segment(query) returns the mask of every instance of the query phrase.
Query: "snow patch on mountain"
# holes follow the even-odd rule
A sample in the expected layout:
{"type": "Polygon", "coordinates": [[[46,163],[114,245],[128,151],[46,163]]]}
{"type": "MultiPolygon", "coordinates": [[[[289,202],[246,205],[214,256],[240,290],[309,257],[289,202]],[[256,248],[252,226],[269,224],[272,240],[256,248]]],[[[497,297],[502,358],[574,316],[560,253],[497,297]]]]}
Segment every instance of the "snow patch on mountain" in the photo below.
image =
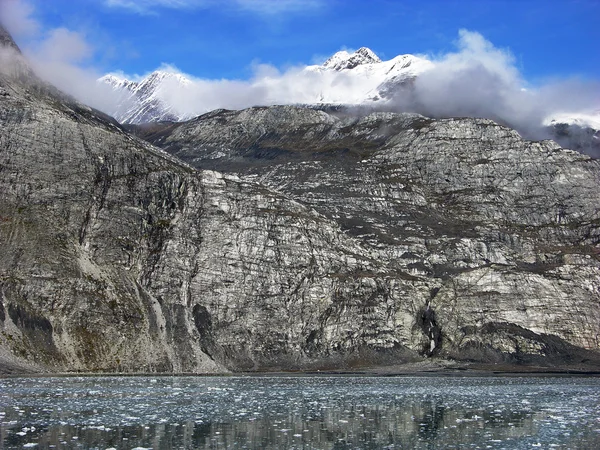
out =
{"type": "Polygon", "coordinates": [[[600,111],[594,111],[590,112],[577,112],[553,114],[545,119],[544,124],[546,126],[552,126],[560,124],[573,125],[583,128],[591,128],[595,130],[600,130],[600,111]]]}
{"type": "Polygon", "coordinates": [[[326,61],[321,67],[328,69],[339,70],[348,69],[352,69],[360,65],[378,63],[382,60],[372,51],[365,47],[363,47],[352,53],[350,53],[344,50],[336,53],[326,61]]]}
{"type": "Polygon", "coordinates": [[[164,70],[160,70],[152,73],[139,81],[132,81],[114,74],[108,74],[100,78],[98,82],[110,85],[119,95],[119,100],[113,111],[107,111],[122,123],[137,124],[149,122],[170,121],[180,121],[192,118],[195,114],[186,114],[179,111],[168,101],[168,93],[174,90],[184,89],[191,85],[191,81],[181,74],[164,70]]]}
{"type": "Polygon", "coordinates": [[[240,95],[228,104],[218,104],[223,101],[207,88],[208,80],[191,79],[171,68],[154,72],[143,78],[133,81],[117,74],[108,74],[97,81],[111,85],[120,95],[120,100],[113,111],[107,111],[122,123],[138,124],[146,122],[186,120],[216,108],[238,109],[259,104],[367,104],[375,102],[384,103],[393,97],[393,93],[409,83],[420,74],[434,66],[430,60],[409,54],[401,55],[384,62],[370,49],[363,47],[354,52],[342,51],[336,53],[321,65],[312,65],[283,73],[263,74],[248,82],[223,81],[221,87],[231,92],[239,91],[240,95]]]}
{"type": "Polygon", "coordinates": [[[324,91],[320,97],[314,100],[314,103],[350,103],[361,104],[380,101],[391,98],[394,91],[412,81],[420,74],[434,67],[433,63],[426,59],[409,54],[401,55],[387,61],[382,61],[369,49],[364,47],[351,54],[345,51],[340,51],[327,60],[323,65],[306,66],[305,71],[318,73],[322,74],[333,71],[337,72],[336,83],[332,83],[332,88],[345,78],[349,81],[356,81],[352,85],[354,89],[342,93],[338,96],[335,89],[324,91]]]}

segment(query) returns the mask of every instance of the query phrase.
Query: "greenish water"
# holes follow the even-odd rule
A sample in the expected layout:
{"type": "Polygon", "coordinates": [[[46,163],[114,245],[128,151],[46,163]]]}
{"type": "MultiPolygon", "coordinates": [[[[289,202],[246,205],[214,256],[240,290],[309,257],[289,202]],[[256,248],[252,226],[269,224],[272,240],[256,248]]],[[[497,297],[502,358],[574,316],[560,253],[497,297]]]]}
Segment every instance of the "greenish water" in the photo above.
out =
{"type": "Polygon", "coordinates": [[[17,378],[0,380],[0,448],[91,448],[96,449],[241,448],[351,449],[386,448],[392,449],[483,448],[501,449],[550,448],[600,449],[600,379],[572,377],[402,377],[394,378],[338,377],[67,377],[63,378],[17,378]]]}

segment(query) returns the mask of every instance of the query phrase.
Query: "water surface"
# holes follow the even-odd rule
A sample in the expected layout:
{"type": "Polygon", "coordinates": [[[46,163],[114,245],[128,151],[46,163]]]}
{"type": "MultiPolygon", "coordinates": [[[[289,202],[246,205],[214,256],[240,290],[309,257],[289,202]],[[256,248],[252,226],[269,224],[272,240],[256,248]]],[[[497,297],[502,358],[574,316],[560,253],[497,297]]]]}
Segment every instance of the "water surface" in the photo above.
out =
{"type": "Polygon", "coordinates": [[[502,377],[408,377],[386,378],[354,377],[67,377],[0,379],[0,448],[90,448],[95,449],[240,448],[351,449],[387,448],[391,449],[478,448],[506,449],[543,448],[600,449],[600,378],[502,377]]]}

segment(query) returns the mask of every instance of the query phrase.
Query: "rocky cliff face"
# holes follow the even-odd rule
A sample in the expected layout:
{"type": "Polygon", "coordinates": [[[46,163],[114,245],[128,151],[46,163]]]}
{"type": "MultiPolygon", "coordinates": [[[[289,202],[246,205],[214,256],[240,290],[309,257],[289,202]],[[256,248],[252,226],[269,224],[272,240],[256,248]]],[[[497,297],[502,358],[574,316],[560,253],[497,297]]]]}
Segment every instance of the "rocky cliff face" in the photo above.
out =
{"type": "Polygon", "coordinates": [[[374,114],[358,118],[304,108],[278,107],[232,112],[218,111],[181,125],[155,126],[144,131],[146,137],[200,169],[207,166],[238,174],[196,169],[126,132],[113,120],[62,95],[26,71],[0,71],[0,366],[23,370],[192,371],[331,368],[400,363],[434,355],[488,361],[578,363],[598,360],[600,269],[598,258],[598,162],[552,144],[524,142],[516,133],[485,120],[432,120],[416,115],[374,114]]]}
{"type": "MultiPolygon", "coordinates": [[[[376,113],[361,117],[293,107],[270,107],[237,112],[218,111],[183,124],[149,126],[139,131],[143,136],[194,166],[241,173],[244,179],[260,182],[314,209],[335,222],[358,241],[376,268],[353,274],[354,292],[337,304],[342,306],[349,340],[368,330],[376,338],[366,346],[404,346],[421,353],[497,362],[535,360],[559,353],[576,355],[575,348],[598,351],[599,287],[599,253],[598,162],[582,154],[562,149],[552,142],[525,142],[516,132],[483,119],[451,119],[434,121],[418,115],[376,113]]],[[[328,334],[317,331],[320,340],[328,334]]]]}
{"type": "Polygon", "coordinates": [[[387,339],[356,322],[348,335],[346,305],[350,302],[362,312],[362,298],[356,303],[353,296],[358,289],[375,302],[381,280],[364,284],[354,273],[381,272],[383,266],[369,257],[358,241],[343,233],[337,224],[315,211],[259,185],[209,171],[199,172],[161,151],[127,134],[111,119],[68,98],[35,78],[15,53],[0,75],[0,240],[3,250],[0,256],[0,367],[22,370],[194,371],[203,372],[271,367],[294,368],[349,359],[371,342],[374,350],[398,347],[394,352],[414,358],[417,354],[399,345],[391,330],[386,330],[387,339]]]}

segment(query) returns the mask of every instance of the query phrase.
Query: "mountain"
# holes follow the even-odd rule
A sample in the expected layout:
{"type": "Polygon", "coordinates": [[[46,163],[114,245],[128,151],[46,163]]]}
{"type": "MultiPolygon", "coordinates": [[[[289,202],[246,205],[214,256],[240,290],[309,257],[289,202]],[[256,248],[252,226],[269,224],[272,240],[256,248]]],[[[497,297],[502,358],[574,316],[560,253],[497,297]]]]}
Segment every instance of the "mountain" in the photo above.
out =
{"type": "Polygon", "coordinates": [[[376,113],[284,106],[213,112],[186,122],[126,127],[163,149],[131,134],[111,118],[72,99],[36,78],[14,48],[0,69],[0,325],[0,371],[212,372],[282,370],[360,370],[409,362],[466,368],[475,363],[500,367],[541,366],[555,370],[600,370],[600,291],[600,162],[548,142],[526,142],[514,131],[483,118],[434,120],[413,114],[376,113]]]}
{"type": "MultiPolygon", "coordinates": [[[[335,54],[322,65],[308,66],[302,70],[308,74],[324,75],[329,73],[337,77],[332,84],[332,88],[307,99],[305,103],[316,104],[367,104],[392,98],[397,90],[407,86],[422,72],[433,66],[430,61],[411,55],[400,55],[388,61],[382,61],[369,49],[364,47],[352,53],[342,51],[335,54]],[[354,85],[352,90],[343,88],[345,81],[354,85]]],[[[108,74],[97,81],[108,84],[119,94],[119,102],[113,111],[107,111],[122,124],[138,124],[150,122],[171,121],[176,122],[186,120],[206,111],[199,109],[196,114],[186,111],[177,110],[173,102],[173,96],[182,97],[191,82],[180,74],[172,72],[157,71],[138,82],[108,74]]]]}
{"type": "MultiPolygon", "coordinates": [[[[342,51],[336,53],[320,65],[307,66],[294,76],[298,78],[300,85],[307,82],[311,85],[322,86],[320,90],[308,88],[290,95],[288,86],[280,86],[269,78],[254,80],[246,86],[247,93],[259,93],[254,100],[258,103],[284,102],[324,109],[348,109],[352,107],[368,108],[373,111],[397,110],[398,106],[415,102],[414,107],[422,113],[424,107],[415,99],[414,84],[418,77],[435,66],[434,62],[409,54],[401,55],[384,62],[370,49],[363,47],[354,52],[342,51]],[[282,97],[264,98],[264,93],[272,90],[277,93],[280,88],[286,93],[282,97]]],[[[207,112],[200,93],[192,81],[175,72],[158,71],[137,82],[113,75],[107,75],[98,81],[110,85],[119,94],[117,104],[113,111],[107,111],[123,124],[137,124],[166,121],[178,122],[187,120],[207,112]]],[[[536,127],[528,122],[522,131],[526,136],[539,138],[543,137],[555,139],[561,146],[600,158],[600,117],[598,112],[579,112],[552,114],[536,127]]]]}
{"type": "Polygon", "coordinates": [[[353,69],[358,66],[374,64],[378,64],[382,62],[380,58],[371,50],[365,47],[363,47],[352,53],[352,54],[346,51],[342,51],[338,52],[331,57],[321,66],[316,66],[324,68],[336,70],[338,71],[348,69],[353,69]]]}
{"type": "Polygon", "coordinates": [[[369,104],[377,101],[391,99],[398,90],[409,86],[412,81],[420,74],[433,67],[433,63],[426,59],[407,54],[397,56],[389,61],[382,61],[370,49],[363,47],[352,53],[341,51],[336,53],[322,65],[307,66],[304,70],[310,72],[322,73],[334,71],[341,77],[356,81],[353,85],[352,94],[348,90],[340,91],[332,90],[324,92],[313,103],[365,104],[369,104]]]}
{"type": "MultiPolygon", "coordinates": [[[[386,328],[383,333],[390,336],[380,343],[365,330],[364,338],[347,337],[340,324],[348,318],[331,315],[337,307],[356,298],[356,273],[372,273],[383,282],[385,275],[382,264],[371,259],[356,239],[345,234],[336,222],[303,205],[261,185],[211,171],[198,171],[163,151],[130,135],[109,116],[79,103],[36,78],[13,47],[0,69],[0,246],[0,372],[46,371],[173,372],[209,373],[236,370],[292,369],[318,367],[346,367],[354,361],[362,365],[386,362],[417,361],[424,358],[418,352],[398,343],[386,328]]],[[[376,292],[373,285],[361,289],[367,297],[376,292]]]]}
{"type": "Polygon", "coordinates": [[[145,78],[138,82],[132,81],[110,74],[100,78],[97,82],[109,84],[119,94],[119,101],[113,111],[106,111],[122,123],[136,124],[149,122],[172,121],[179,121],[191,118],[190,116],[177,112],[169,102],[167,92],[174,90],[181,90],[190,84],[190,81],[180,74],[163,71],[155,71],[145,78]]]}
{"type": "MultiPolygon", "coordinates": [[[[300,104],[323,109],[361,107],[374,111],[397,110],[396,105],[414,101],[414,84],[418,77],[435,66],[432,61],[409,54],[400,55],[384,62],[370,49],[363,47],[353,52],[341,51],[336,53],[320,65],[306,66],[297,76],[302,83],[318,78],[311,83],[324,88],[317,90],[306,89],[291,96],[296,100],[275,99],[280,102],[300,104]]],[[[103,76],[98,82],[109,84],[118,95],[117,106],[111,111],[106,111],[123,124],[137,124],[166,121],[178,122],[187,120],[207,112],[200,95],[193,82],[178,73],[165,71],[158,71],[137,82],[113,75],[103,76]],[[181,100],[195,97],[195,101],[181,100]]],[[[597,112],[592,113],[573,112],[552,115],[546,118],[533,133],[530,124],[521,132],[531,136],[552,138],[565,147],[600,158],[600,117],[597,112]]],[[[248,92],[267,92],[271,89],[278,91],[277,82],[271,82],[267,79],[250,82],[247,87],[248,92]]],[[[270,103],[274,101],[257,95],[256,103],[270,103]]],[[[422,108],[416,100],[415,109],[422,108]]],[[[286,92],[290,89],[284,86],[286,92]]]]}
{"type": "Polygon", "coordinates": [[[551,137],[562,146],[590,155],[596,158],[600,158],[600,111],[596,111],[589,113],[570,113],[556,114],[545,119],[544,124],[551,137]]]}
{"type": "Polygon", "coordinates": [[[299,353],[284,354],[281,338],[289,323],[291,310],[271,311],[272,293],[280,293],[291,302],[288,308],[304,310],[295,300],[313,287],[329,297],[334,294],[327,274],[344,273],[362,250],[334,224],[318,213],[263,187],[210,171],[199,172],[161,150],[131,136],[109,117],[77,102],[36,78],[31,72],[26,76],[14,76],[13,67],[27,64],[15,51],[0,71],[0,246],[0,372],[21,371],[144,371],[209,373],[289,364],[299,353]],[[215,341],[213,332],[222,320],[232,324],[227,342],[215,341]],[[324,274],[301,289],[300,285],[308,272],[324,274]],[[245,310],[232,308],[233,300],[249,306],[245,310]]]}
{"type": "Polygon", "coordinates": [[[340,291],[330,310],[320,318],[322,325],[309,334],[311,348],[317,349],[337,334],[347,349],[356,346],[408,347],[423,354],[443,355],[447,358],[502,363],[524,361],[547,364],[551,361],[574,362],[580,349],[598,351],[597,333],[600,314],[600,213],[597,186],[600,176],[599,162],[573,151],[563,149],[551,141],[527,142],[514,131],[486,119],[453,119],[435,120],[412,114],[374,113],[363,115],[336,109],[332,111],[285,106],[215,111],[184,123],[135,126],[135,133],[196,167],[235,173],[245,180],[262,184],[338,223],[345,234],[359,241],[370,261],[380,264],[379,268],[362,269],[351,276],[354,292],[340,291]],[[344,324],[340,330],[329,326],[339,317],[344,324]]]}

